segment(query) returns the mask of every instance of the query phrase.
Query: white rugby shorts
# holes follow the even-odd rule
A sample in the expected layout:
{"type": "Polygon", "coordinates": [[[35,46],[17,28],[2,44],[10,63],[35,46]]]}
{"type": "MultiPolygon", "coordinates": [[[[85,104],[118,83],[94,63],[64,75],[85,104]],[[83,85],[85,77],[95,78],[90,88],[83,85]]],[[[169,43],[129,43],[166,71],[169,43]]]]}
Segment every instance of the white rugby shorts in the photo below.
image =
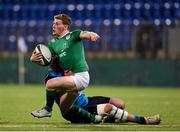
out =
{"type": "Polygon", "coordinates": [[[89,84],[90,78],[89,74],[86,70],[86,72],[75,73],[75,74],[71,76],[75,83],[77,90],[80,91],[84,90],[89,84]]]}

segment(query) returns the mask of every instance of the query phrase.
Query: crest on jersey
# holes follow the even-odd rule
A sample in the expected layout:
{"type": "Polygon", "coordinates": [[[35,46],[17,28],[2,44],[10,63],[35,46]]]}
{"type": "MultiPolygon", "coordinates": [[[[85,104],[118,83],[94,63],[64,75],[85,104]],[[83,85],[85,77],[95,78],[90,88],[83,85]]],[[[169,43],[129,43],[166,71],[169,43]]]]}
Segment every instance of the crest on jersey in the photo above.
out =
{"type": "Polygon", "coordinates": [[[70,35],[67,35],[66,38],[66,40],[69,40],[70,39],[70,35]]]}
{"type": "Polygon", "coordinates": [[[55,39],[52,39],[51,42],[54,43],[55,41],[55,39]]]}

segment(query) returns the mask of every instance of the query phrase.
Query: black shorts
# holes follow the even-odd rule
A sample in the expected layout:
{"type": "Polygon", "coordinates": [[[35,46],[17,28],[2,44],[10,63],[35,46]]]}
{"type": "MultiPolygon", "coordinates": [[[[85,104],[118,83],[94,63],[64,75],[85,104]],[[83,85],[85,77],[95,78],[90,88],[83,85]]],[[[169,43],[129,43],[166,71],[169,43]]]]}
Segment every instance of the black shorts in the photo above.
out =
{"type": "Polygon", "coordinates": [[[109,97],[99,96],[95,96],[91,97],[88,97],[89,102],[88,103],[85,107],[82,108],[93,114],[96,114],[97,116],[97,105],[100,104],[109,103],[110,99],[109,97]]]}
{"type": "MultiPolygon", "coordinates": [[[[99,96],[95,96],[91,97],[88,97],[89,102],[88,103],[85,107],[82,108],[93,114],[97,115],[97,105],[100,104],[109,103],[110,99],[109,97],[99,96]]],[[[83,115],[78,114],[80,113],[74,112],[71,110],[65,115],[64,114],[64,118],[72,123],[91,123],[91,121],[87,118],[81,116],[83,115]]]]}

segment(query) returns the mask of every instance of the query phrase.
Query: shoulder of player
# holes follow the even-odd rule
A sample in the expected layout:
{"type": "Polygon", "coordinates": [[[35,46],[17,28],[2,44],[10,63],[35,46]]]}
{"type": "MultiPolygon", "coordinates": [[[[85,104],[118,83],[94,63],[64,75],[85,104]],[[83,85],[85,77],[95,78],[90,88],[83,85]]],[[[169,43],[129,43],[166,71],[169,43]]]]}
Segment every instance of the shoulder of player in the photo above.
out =
{"type": "Polygon", "coordinates": [[[76,29],[68,33],[72,34],[83,31],[80,29],[76,29]]]}
{"type": "Polygon", "coordinates": [[[50,44],[55,43],[57,39],[58,38],[54,38],[52,39],[47,43],[50,44]]]}
{"type": "Polygon", "coordinates": [[[81,38],[79,37],[82,31],[83,30],[77,29],[75,30],[74,30],[70,32],[69,33],[70,36],[76,40],[82,40],[78,38],[81,38]]]}

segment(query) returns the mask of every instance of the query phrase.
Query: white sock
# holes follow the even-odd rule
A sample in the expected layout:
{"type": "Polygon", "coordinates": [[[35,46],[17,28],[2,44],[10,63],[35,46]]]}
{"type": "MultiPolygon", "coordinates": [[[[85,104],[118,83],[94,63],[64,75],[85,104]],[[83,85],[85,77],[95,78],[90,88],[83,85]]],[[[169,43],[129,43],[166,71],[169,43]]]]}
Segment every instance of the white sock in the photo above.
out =
{"type": "Polygon", "coordinates": [[[125,122],[127,120],[128,112],[116,107],[113,105],[113,108],[111,112],[110,111],[110,116],[114,116],[115,119],[119,122],[120,121],[125,122]]]}

